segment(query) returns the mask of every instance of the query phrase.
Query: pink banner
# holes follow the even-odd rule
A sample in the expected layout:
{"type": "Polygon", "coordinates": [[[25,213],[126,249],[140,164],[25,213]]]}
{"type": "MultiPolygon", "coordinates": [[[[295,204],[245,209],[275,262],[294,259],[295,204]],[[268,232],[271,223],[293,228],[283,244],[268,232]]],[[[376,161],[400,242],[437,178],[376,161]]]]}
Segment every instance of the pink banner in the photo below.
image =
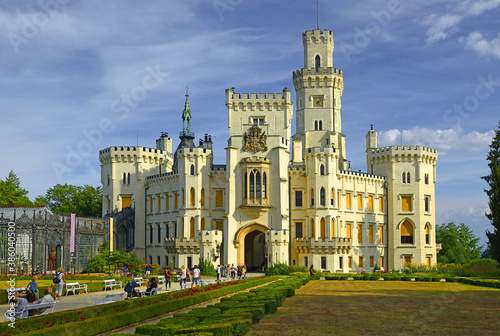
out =
{"type": "Polygon", "coordinates": [[[75,214],[71,214],[71,223],[70,246],[70,253],[74,253],[75,251],[75,226],[76,216],[75,214]]]}

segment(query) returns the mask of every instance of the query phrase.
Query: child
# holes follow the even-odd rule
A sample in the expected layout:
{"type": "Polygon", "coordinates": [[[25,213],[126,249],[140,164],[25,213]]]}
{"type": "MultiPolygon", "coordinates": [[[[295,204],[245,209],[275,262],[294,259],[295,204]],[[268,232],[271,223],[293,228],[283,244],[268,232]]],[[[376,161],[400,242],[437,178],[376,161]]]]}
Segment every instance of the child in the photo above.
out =
{"type": "Polygon", "coordinates": [[[32,281],[28,284],[27,289],[37,296],[38,296],[38,285],[36,281],[36,276],[33,276],[32,279],[32,281]]]}

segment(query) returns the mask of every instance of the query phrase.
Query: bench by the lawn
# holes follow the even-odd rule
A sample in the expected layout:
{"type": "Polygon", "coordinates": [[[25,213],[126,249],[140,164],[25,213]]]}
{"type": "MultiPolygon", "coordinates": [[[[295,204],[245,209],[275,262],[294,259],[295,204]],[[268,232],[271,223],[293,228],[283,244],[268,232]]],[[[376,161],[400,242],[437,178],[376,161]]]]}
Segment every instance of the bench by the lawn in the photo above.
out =
{"type": "Polygon", "coordinates": [[[157,278],[158,284],[162,284],[161,283],[165,284],[166,281],[165,276],[158,276],[157,278]]]}
{"type": "Polygon", "coordinates": [[[144,296],[157,295],[157,294],[162,292],[163,290],[163,286],[161,287],[154,288],[150,291],[152,292],[141,292],[141,296],[144,296]]]}
{"type": "Polygon", "coordinates": [[[78,290],[82,290],[83,289],[87,294],[87,284],[80,284],[77,282],[73,282],[75,283],[66,283],[66,296],[67,296],[69,292],[73,292],[74,295],[76,295],[76,291],[78,290]]]}
{"type": "Polygon", "coordinates": [[[5,319],[5,321],[12,321],[15,319],[23,318],[22,317],[26,311],[33,311],[34,314],[37,310],[42,309],[42,311],[38,314],[33,316],[37,316],[49,314],[53,312],[54,311],[55,303],[57,302],[51,302],[49,303],[34,303],[26,305],[19,313],[15,313],[11,311],[7,310],[4,315],[5,319]],[[14,317],[15,315],[20,316],[18,317],[14,317]],[[49,310],[50,307],[50,312],[49,310]]]}
{"type": "Polygon", "coordinates": [[[120,301],[123,297],[124,292],[122,293],[108,294],[103,298],[93,298],[91,301],[93,306],[94,305],[98,305],[110,303],[120,301]]]}
{"type": "Polygon", "coordinates": [[[134,278],[134,281],[139,285],[137,286],[141,286],[146,283],[147,280],[146,280],[141,277],[137,278],[134,278]]]}
{"type": "Polygon", "coordinates": [[[110,279],[108,280],[104,280],[104,284],[105,286],[104,290],[107,290],[109,288],[111,290],[115,288],[113,287],[120,286],[118,287],[122,288],[122,283],[121,281],[117,281],[114,279],[110,279]]]}

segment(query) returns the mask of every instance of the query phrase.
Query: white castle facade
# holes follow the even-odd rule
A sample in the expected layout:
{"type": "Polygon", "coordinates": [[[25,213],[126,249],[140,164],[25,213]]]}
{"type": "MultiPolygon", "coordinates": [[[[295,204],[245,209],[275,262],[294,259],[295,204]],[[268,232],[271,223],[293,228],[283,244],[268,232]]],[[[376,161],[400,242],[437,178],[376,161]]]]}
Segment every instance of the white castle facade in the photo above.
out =
{"type": "Polygon", "coordinates": [[[353,172],[348,168],[344,134],[341,129],[341,99],[343,91],[343,71],[332,67],[334,40],[332,31],[318,29],[303,32],[304,66],[292,74],[296,95],[296,133],[292,135],[293,105],[289,88],[275,94],[235,93],[233,88],[225,90],[229,133],[225,165],[214,164],[211,138],[208,134],[196,146],[191,128],[191,113],[187,96],[182,118],[184,123],[177,150],[172,152],[172,139],[164,132],[156,142],[156,148],[124,146],[110,147],[100,151],[103,192],[103,215],[119,216],[133,209],[133,218],[115,228],[115,246],[135,251],[150,263],[158,263],[161,267],[199,264],[200,258],[211,260],[214,264],[223,263],[245,264],[250,270],[260,268],[264,264],[285,263],[338,272],[372,270],[377,266],[384,270],[399,269],[410,263],[434,265],[439,248],[435,240],[435,194],[437,150],[419,146],[377,148],[377,132],[370,130],[366,136],[367,173],[353,172]]]}

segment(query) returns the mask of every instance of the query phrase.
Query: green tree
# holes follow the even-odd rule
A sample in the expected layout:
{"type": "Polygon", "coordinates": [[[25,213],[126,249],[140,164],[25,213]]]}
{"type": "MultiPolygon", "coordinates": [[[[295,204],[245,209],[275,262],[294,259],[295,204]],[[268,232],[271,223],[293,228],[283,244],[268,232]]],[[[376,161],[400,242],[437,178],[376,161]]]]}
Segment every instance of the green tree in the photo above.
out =
{"type": "Polygon", "coordinates": [[[481,255],[482,246],[478,246],[479,238],[475,236],[470,228],[464,224],[457,225],[452,222],[451,223],[439,225],[436,226],[436,242],[442,244],[442,250],[437,255],[437,261],[444,264],[451,263],[462,264],[469,263],[470,261],[478,259],[481,255]]]}
{"type": "Polygon", "coordinates": [[[490,212],[485,215],[490,221],[493,227],[493,231],[487,230],[486,235],[488,240],[487,245],[487,255],[500,262],[500,184],[500,125],[499,129],[495,130],[495,135],[491,144],[490,145],[490,150],[487,157],[488,166],[491,171],[489,175],[480,177],[487,182],[489,189],[484,189],[489,198],[489,206],[490,212]]]}
{"type": "Polygon", "coordinates": [[[29,193],[26,189],[21,188],[20,184],[20,180],[12,169],[5,180],[0,180],[0,206],[29,206],[33,204],[26,195],[29,193]]]}
{"type": "Polygon", "coordinates": [[[96,188],[88,185],[80,186],[65,184],[64,185],[58,184],[47,190],[46,195],[37,197],[35,201],[36,204],[44,204],[52,211],[59,213],[76,213],[77,215],[84,216],[100,217],[102,212],[102,188],[98,187],[96,188]]]}
{"type": "MultiPolygon", "coordinates": [[[[99,246],[98,249],[99,254],[90,260],[87,267],[86,271],[89,273],[102,273],[108,271],[109,257],[109,242],[105,242],[99,246]]],[[[111,259],[111,265],[113,271],[115,266],[122,267],[127,264],[129,267],[136,267],[145,262],[139,258],[136,253],[130,254],[124,251],[119,250],[115,250],[111,259]]]]}

